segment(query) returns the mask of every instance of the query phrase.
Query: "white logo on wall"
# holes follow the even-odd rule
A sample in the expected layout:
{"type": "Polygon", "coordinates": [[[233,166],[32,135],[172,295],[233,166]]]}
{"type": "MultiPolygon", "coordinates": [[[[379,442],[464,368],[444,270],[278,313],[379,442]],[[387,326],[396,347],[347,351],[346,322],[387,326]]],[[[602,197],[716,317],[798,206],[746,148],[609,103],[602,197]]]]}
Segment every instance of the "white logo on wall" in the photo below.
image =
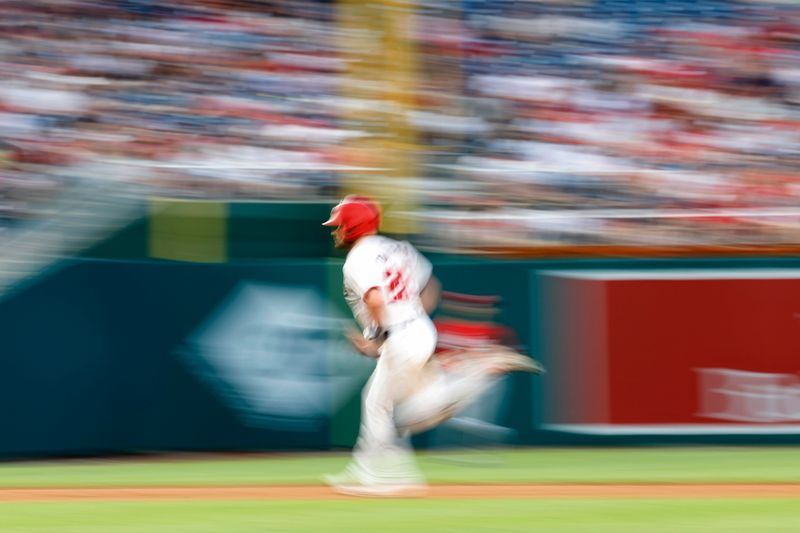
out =
{"type": "Polygon", "coordinates": [[[186,341],[183,355],[191,370],[199,376],[250,425],[284,430],[316,431],[359,390],[374,366],[374,361],[356,356],[341,334],[346,320],[334,315],[329,304],[315,289],[308,287],[292,287],[245,282],[236,287],[186,341]]]}
{"type": "Polygon", "coordinates": [[[797,375],[778,373],[762,373],[720,368],[698,368],[700,403],[699,416],[731,421],[772,423],[779,422],[800,421],[800,379],[797,375]]]}

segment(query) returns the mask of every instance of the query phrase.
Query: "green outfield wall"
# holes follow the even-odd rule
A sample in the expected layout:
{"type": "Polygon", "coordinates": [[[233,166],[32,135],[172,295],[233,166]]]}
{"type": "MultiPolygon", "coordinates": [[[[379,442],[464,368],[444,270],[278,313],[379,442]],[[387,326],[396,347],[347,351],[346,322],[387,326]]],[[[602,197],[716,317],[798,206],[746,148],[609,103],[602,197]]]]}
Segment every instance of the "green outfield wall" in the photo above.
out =
{"type": "MultiPolygon", "coordinates": [[[[355,442],[360,392],[373,363],[355,354],[341,334],[352,323],[341,297],[341,254],[330,247],[327,229],[319,227],[331,205],[241,204],[186,206],[166,203],[77,258],[67,260],[2,296],[0,303],[0,458],[188,450],[296,450],[346,448],[355,442]]],[[[475,332],[514,346],[544,362],[549,372],[542,376],[517,374],[506,377],[453,423],[414,438],[418,446],[519,444],[750,443],[800,442],[800,280],[800,258],[563,259],[509,260],[431,254],[447,294],[435,316],[443,339],[475,340],[475,332]]]]}

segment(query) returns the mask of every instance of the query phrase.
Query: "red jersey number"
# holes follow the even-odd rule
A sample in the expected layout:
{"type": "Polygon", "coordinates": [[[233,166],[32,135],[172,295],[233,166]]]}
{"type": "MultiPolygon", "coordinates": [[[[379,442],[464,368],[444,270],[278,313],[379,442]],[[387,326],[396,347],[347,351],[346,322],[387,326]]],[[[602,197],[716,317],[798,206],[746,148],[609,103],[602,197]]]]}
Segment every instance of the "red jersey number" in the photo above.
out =
{"type": "Polygon", "coordinates": [[[397,269],[387,270],[384,273],[384,278],[387,283],[387,289],[390,303],[405,300],[408,298],[405,275],[401,270],[397,269]]]}

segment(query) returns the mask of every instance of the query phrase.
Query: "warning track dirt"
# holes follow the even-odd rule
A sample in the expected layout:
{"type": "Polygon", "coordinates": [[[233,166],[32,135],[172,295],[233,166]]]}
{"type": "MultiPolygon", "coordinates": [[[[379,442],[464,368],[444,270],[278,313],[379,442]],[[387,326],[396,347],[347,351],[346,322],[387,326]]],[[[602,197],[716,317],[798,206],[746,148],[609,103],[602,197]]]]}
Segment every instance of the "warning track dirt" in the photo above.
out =
{"type": "MultiPolygon", "coordinates": [[[[586,498],[593,499],[616,498],[686,499],[705,498],[800,498],[800,483],[781,484],[518,484],[483,484],[461,485],[436,484],[429,487],[426,497],[445,499],[557,499],[586,498]]],[[[349,497],[336,494],[331,488],[318,485],[257,485],[252,486],[114,487],[6,488],[0,489],[0,502],[37,501],[144,501],[167,500],[302,500],[343,499],[349,497]]]]}

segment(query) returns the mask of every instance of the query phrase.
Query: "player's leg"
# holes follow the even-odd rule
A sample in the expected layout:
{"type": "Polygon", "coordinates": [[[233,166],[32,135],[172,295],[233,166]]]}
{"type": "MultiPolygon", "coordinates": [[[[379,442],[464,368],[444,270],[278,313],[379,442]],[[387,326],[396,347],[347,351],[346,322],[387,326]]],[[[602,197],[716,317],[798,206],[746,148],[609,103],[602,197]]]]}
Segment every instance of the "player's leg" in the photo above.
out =
{"type": "Polygon", "coordinates": [[[396,391],[394,386],[405,370],[397,367],[397,360],[391,346],[384,346],[374,371],[362,394],[362,409],[359,436],[353,452],[353,459],[343,474],[325,477],[325,481],[342,493],[357,495],[374,496],[414,495],[423,493],[424,481],[417,467],[409,439],[400,437],[394,424],[393,408],[396,391]]]}
{"type": "Polygon", "coordinates": [[[361,423],[358,441],[354,450],[354,463],[366,483],[405,483],[418,482],[419,478],[412,450],[408,441],[400,438],[394,424],[394,387],[397,376],[393,363],[391,351],[384,349],[371,379],[363,394],[361,423]]]}
{"type": "Polygon", "coordinates": [[[432,428],[447,420],[475,401],[503,375],[511,371],[542,372],[542,368],[535,360],[502,346],[491,346],[486,348],[462,350],[449,356],[447,371],[439,359],[432,359],[426,365],[424,370],[425,378],[419,380],[421,386],[395,406],[395,424],[402,431],[409,434],[415,434],[432,428]]]}
{"type": "Polygon", "coordinates": [[[452,417],[475,400],[494,383],[496,376],[481,369],[472,372],[456,374],[444,371],[436,361],[432,361],[425,369],[429,377],[424,385],[397,405],[395,409],[395,423],[399,430],[410,435],[422,432],[437,426],[452,417]]]}

